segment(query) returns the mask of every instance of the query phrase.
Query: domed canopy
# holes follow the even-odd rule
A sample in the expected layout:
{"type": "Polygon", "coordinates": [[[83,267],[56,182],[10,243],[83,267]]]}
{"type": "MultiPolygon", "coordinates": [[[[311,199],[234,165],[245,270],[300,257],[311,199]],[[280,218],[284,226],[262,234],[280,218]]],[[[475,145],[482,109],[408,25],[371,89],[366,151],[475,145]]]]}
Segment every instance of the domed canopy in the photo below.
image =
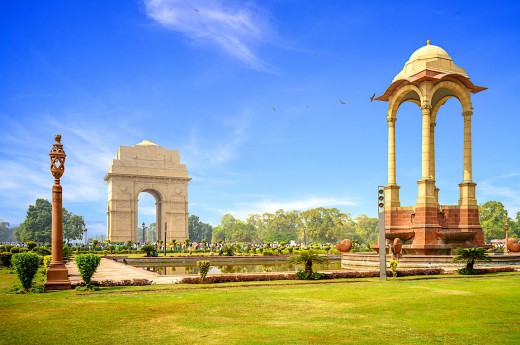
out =
{"type": "Polygon", "coordinates": [[[153,142],[149,140],[143,140],[143,141],[135,145],[144,146],[159,146],[153,142]]]}
{"type": "Polygon", "coordinates": [[[438,72],[444,74],[458,74],[463,76],[469,78],[465,70],[454,64],[453,60],[445,50],[439,46],[431,45],[429,39],[426,45],[418,49],[412,54],[402,70],[392,81],[408,78],[426,70],[438,72]]]}

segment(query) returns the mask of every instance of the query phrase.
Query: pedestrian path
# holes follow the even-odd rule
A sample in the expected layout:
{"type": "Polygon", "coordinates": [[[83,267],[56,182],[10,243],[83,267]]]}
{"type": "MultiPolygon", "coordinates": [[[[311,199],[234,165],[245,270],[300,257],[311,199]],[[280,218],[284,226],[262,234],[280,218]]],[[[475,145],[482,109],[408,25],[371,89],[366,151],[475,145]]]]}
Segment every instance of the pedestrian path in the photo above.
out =
{"type": "MultiPolygon", "coordinates": [[[[140,268],[135,267],[104,258],[102,258],[100,263],[92,280],[98,282],[109,280],[116,282],[121,282],[125,280],[146,279],[152,282],[152,284],[174,284],[179,282],[183,278],[172,276],[162,276],[154,272],[150,272],[140,268]]],[[[79,284],[82,281],[75,263],[72,259],[66,264],[68,271],[69,279],[73,285],[79,284]]]]}

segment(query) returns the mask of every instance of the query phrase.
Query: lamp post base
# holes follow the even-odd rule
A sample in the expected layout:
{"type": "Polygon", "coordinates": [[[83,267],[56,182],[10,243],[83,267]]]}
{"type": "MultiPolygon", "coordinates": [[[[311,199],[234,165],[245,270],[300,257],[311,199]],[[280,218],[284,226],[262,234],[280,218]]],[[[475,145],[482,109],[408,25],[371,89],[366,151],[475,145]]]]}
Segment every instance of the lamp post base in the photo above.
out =
{"type": "Polygon", "coordinates": [[[47,272],[47,279],[45,283],[45,291],[54,290],[66,290],[71,289],[71,283],[68,277],[68,271],[64,263],[63,262],[59,263],[51,263],[47,272]]]}

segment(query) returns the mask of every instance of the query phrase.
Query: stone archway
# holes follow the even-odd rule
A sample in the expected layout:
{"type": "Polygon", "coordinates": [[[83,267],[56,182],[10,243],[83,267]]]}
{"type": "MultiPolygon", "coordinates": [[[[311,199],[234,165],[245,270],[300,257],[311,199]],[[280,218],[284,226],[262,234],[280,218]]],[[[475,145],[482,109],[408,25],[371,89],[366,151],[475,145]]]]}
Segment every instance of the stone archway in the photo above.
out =
{"type": "Polygon", "coordinates": [[[164,240],[164,230],[167,223],[166,242],[172,239],[183,240],[188,238],[188,181],[190,181],[185,165],[180,163],[180,156],[178,151],[160,147],[148,140],[144,141],[134,146],[121,146],[117,152],[116,159],[112,160],[107,174],[104,179],[108,184],[107,223],[107,238],[112,241],[121,242],[129,240],[139,243],[138,232],[138,197],[141,192],[149,193],[156,199],[157,230],[158,228],[157,240],[164,240]]]}

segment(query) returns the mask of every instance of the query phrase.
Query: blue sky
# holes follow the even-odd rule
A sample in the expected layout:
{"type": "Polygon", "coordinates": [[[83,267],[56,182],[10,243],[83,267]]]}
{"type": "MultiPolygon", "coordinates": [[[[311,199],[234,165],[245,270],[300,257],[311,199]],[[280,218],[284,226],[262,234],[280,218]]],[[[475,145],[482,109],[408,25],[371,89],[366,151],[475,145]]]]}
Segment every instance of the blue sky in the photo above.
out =
{"type": "MultiPolygon", "coordinates": [[[[490,88],[473,96],[473,167],[479,204],[491,199],[503,202],[512,215],[520,210],[520,156],[518,152],[519,115],[515,89],[520,85],[520,3],[516,1],[490,2],[347,1],[283,0],[242,1],[224,0],[190,1],[146,0],[78,1],[4,1],[0,2],[0,219],[16,224],[24,220],[27,207],[40,197],[50,199],[52,180],[47,159],[55,133],[61,133],[67,154],[66,172],[62,180],[65,208],[85,217],[90,234],[105,234],[107,188],[103,178],[120,145],[131,146],[147,138],[168,149],[178,149],[192,179],[189,185],[189,211],[215,226],[226,212],[244,220],[247,214],[323,206],[336,207],[355,216],[363,213],[376,216],[376,186],[386,184],[387,102],[369,102],[370,95],[383,93],[411,55],[430,38],[433,44],[443,47],[470,76],[474,84],[490,88]]],[[[462,180],[462,120],[460,104],[452,98],[439,113],[436,130],[437,179],[441,204],[457,204],[459,184],[462,180]]],[[[420,173],[421,112],[412,103],[400,107],[397,124],[397,177],[403,206],[415,204],[420,173]]],[[[152,197],[142,194],[140,221],[153,222],[152,197]]]]}

